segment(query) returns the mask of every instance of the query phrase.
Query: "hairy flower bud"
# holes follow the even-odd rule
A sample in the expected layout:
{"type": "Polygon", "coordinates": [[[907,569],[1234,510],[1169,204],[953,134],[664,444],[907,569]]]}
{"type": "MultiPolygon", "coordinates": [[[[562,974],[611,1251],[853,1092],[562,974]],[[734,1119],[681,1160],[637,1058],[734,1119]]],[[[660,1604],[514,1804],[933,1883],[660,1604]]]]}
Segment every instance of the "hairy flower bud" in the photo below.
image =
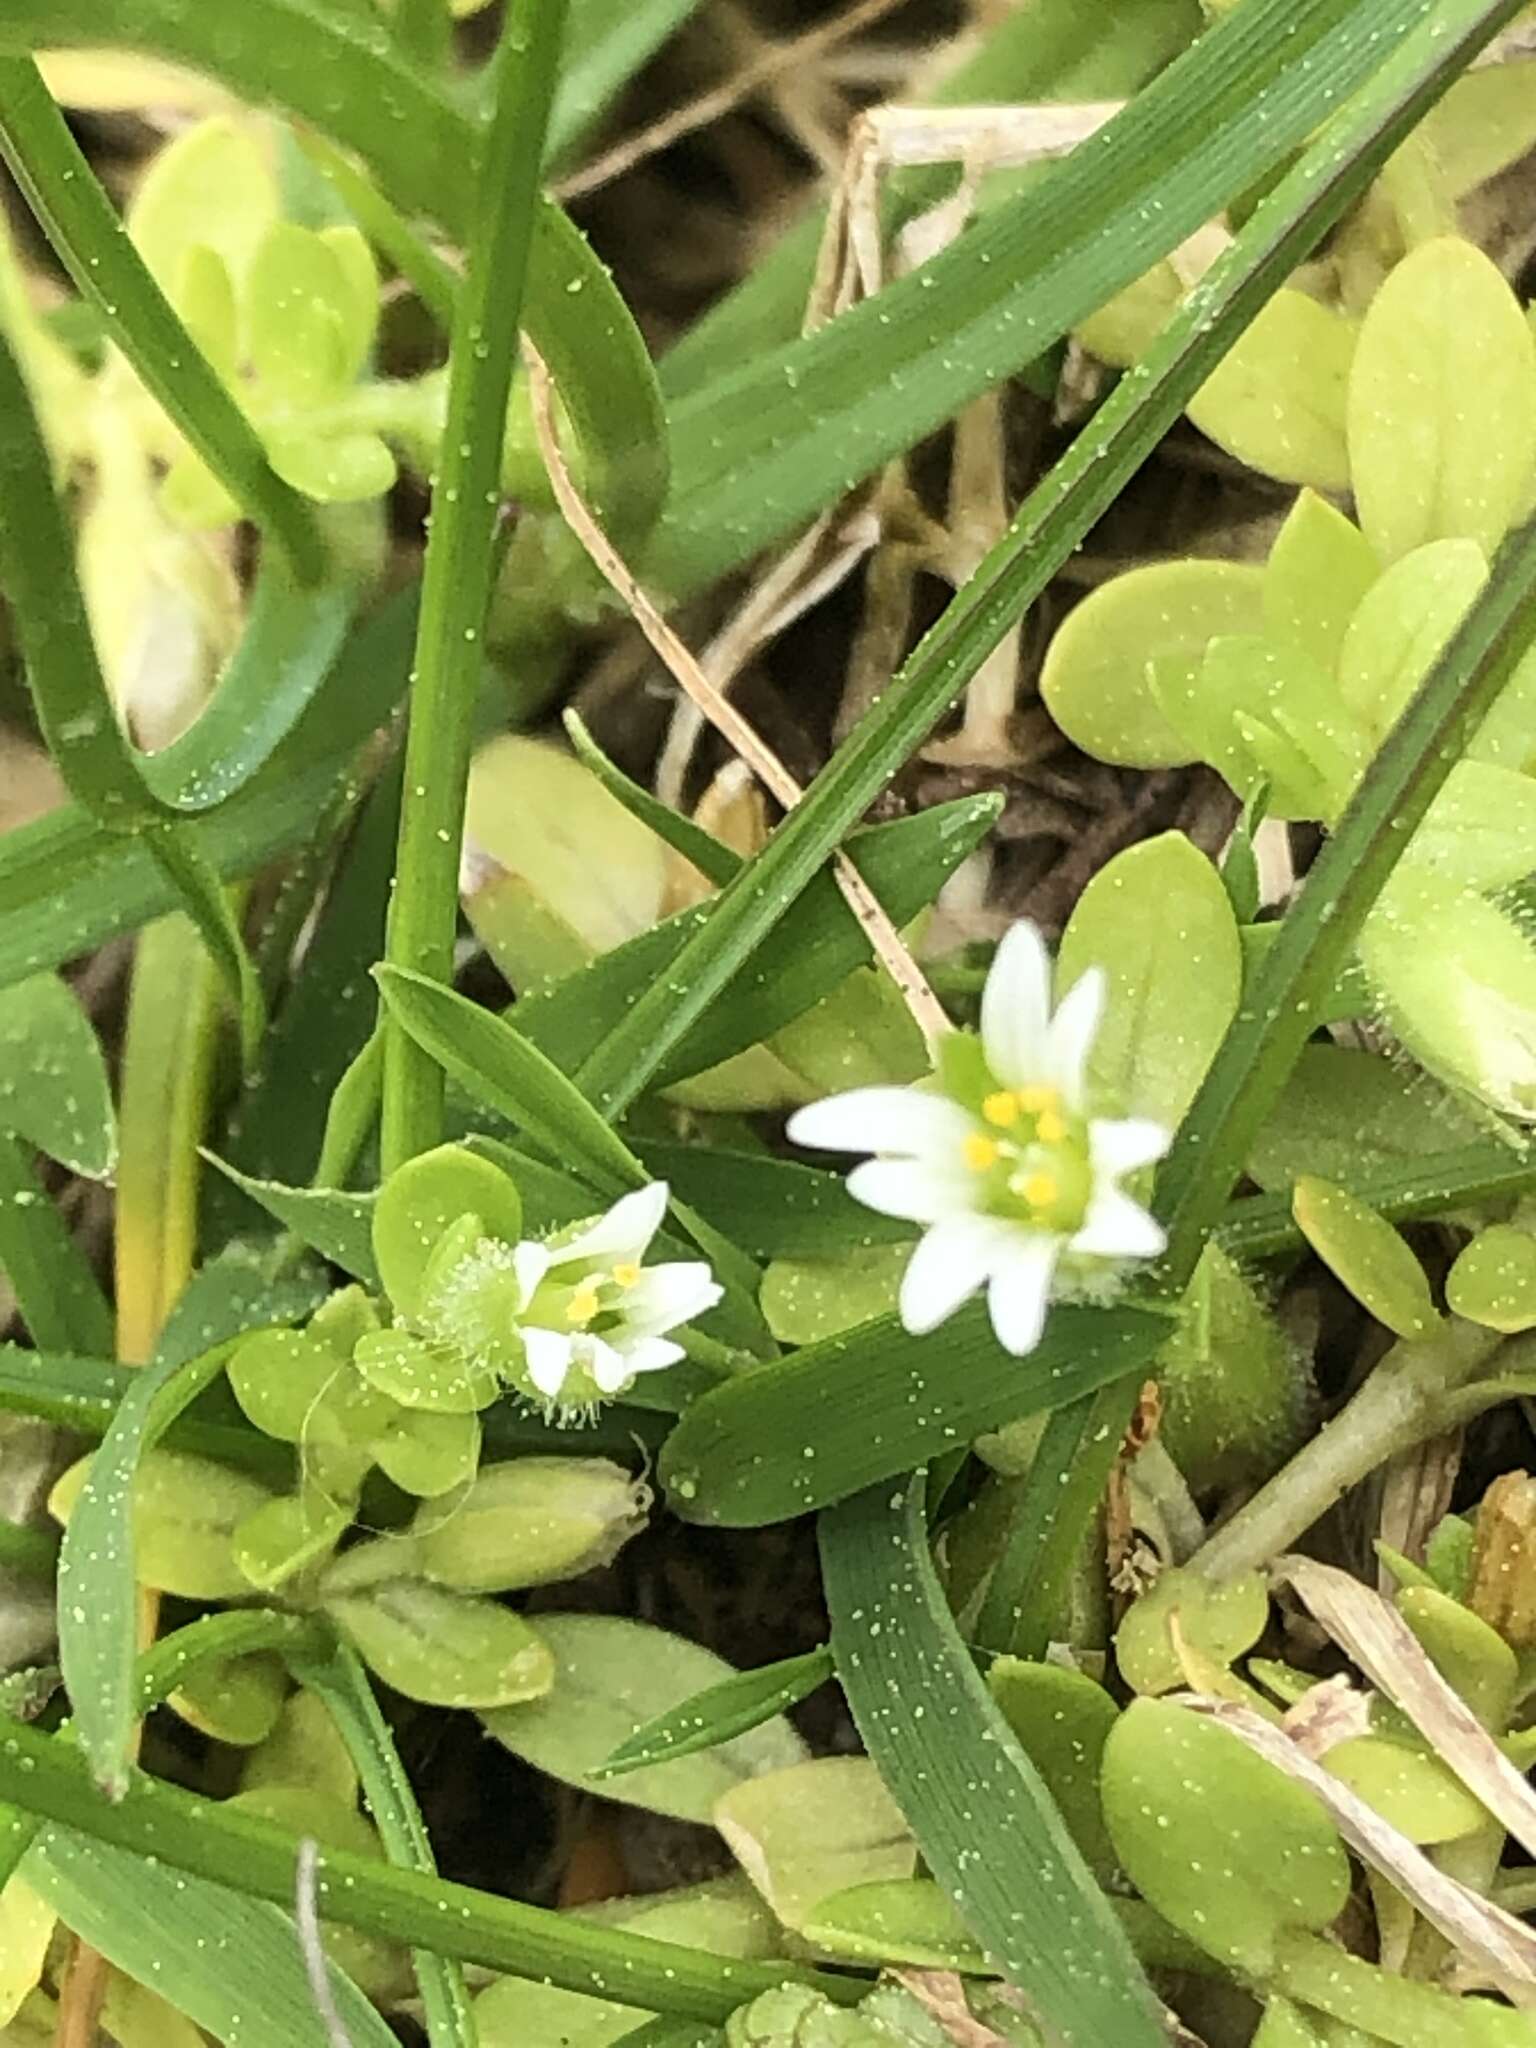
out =
{"type": "Polygon", "coordinates": [[[414,1563],[424,1577],[465,1592],[497,1592],[558,1582],[610,1563],[627,1541],[645,1526],[651,1499],[649,1487],[606,1458],[526,1457],[484,1468],[457,1503],[438,1501],[425,1503],[416,1516],[414,1563]]]}

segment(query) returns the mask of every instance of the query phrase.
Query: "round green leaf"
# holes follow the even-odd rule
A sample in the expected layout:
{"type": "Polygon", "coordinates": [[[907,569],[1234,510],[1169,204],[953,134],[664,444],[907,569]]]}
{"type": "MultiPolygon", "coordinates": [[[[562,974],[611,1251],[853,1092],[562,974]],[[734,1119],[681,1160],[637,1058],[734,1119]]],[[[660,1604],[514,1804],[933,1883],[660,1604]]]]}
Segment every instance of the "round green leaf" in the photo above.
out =
{"type": "Polygon", "coordinates": [[[1057,725],[1084,751],[1102,760],[1133,767],[1177,766],[1193,759],[1192,750],[1162,712],[1150,677],[1163,684],[1197,668],[1211,639],[1219,634],[1257,631],[1262,626],[1262,571],[1244,564],[1192,560],[1142,566],[1103,585],[1075,607],[1053,639],[1042,670],[1040,692],[1057,725]]]}
{"type": "Polygon", "coordinates": [[[226,1368],[232,1390],[249,1420],[261,1431],[281,1441],[299,1443],[320,1401],[348,1366],[306,1331],[283,1328],[258,1332],[243,1340],[232,1353],[226,1368]]]}
{"type": "Polygon", "coordinates": [[[1404,1339],[1427,1336],[1438,1320],[1422,1265],[1394,1226],[1342,1187],[1310,1174],[1297,1180],[1292,1197],[1292,1212],[1308,1243],[1341,1282],[1379,1322],[1404,1339]]]}
{"type": "Polygon", "coordinates": [[[1391,728],[1488,578],[1487,559],[1474,541],[1455,538],[1432,541],[1393,564],[1365,596],[1346,630],[1339,666],[1340,691],[1346,708],[1380,740],[1391,728]]]}
{"type": "Polygon", "coordinates": [[[684,1819],[709,1824],[716,1801],[742,1780],[804,1761],[805,1747],[787,1720],[778,1716],[714,1748],[610,1778],[595,1775],[609,1756],[646,1724],[695,1695],[734,1676],[733,1667],[706,1649],[645,1623],[598,1615],[540,1615],[539,1629],[555,1659],[556,1677],[545,1698],[482,1716],[486,1729],[516,1755],[578,1789],[684,1819]]]}
{"type": "Polygon", "coordinates": [[[1101,1880],[1115,1869],[1115,1854],[1104,1824],[1099,1779],[1103,1748],[1120,1709],[1103,1687],[1079,1671],[1002,1655],[993,1662],[986,1674],[987,1686],[1020,1744],[1040,1774],[1085,1859],[1101,1880]]]}
{"type": "Polygon", "coordinates": [[[387,1417],[368,1443],[376,1463],[399,1488],[421,1499],[446,1494],[472,1480],[478,1464],[481,1442],[481,1428],[478,1412],[434,1412],[391,1404],[387,1417]]]}
{"type": "Polygon", "coordinates": [[[1171,1703],[1142,1698],[1133,1702],[1111,1732],[1104,1753],[1102,1788],[1106,1818],[1121,1864],[1144,1897],[1173,1925],[1219,1961],[1261,1981],[1273,1968],[1277,1941],[1290,1930],[1322,1930],[1342,1910],[1350,1891],[1350,1865],[1337,1832],[1312,1794],[1255,1754],[1232,1732],[1171,1703]]]}
{"type": "Polygon", "coordinates": [[[1490,1823],[1487,1812],[1445,1765],[1396,1742],[1369,1735],[1348,1739],[1326,1750],[1323,1765],[1393,1826],[1423,1847],[1459,1839],[1482,1829],[1490,1823]]]}
{"type": "Polygon", "coordinates": [[[1447,1301],[1454,1314],[1509,1335],[1536,1328],[1536,1240],[1524,1230],[1508,1225],[1494,1225],[1483,1230],[1463,1249],[1452,1268],[1447,1281],[1447,1301]]]}
{"type": "MultiPolygon", "coordinates": [[[[234,1532],[247,1515],[268,1503],[273,1496],[258,1481],[210,1459],[157,1447],[141,1452],[134,1474],[133,1531],[136,1570],[139,1582],[186,1598],[217,1600],[249,1596],[250,1586],[235,1557],[234,1532]]],[[[85,1482],[90,1461],[85,1457],[58,1479],[48,1501],[51,1513],[65,1524],[85,1482]]]]}
{"type": "Polygon", "coordinates": [[[1347,319],[1300,291],[1283,288],[1268,301],[1188,405],[1188,416],[1205,435],[1246,465],[1285,482],[1340,492],[1349,488],[1350,471],[1345,429],[1346,395],[1356,336],[1347,319]]]}
{"type": "Polygon", "coordinates": [[[155,155],[138,186],[125,220],[132,240],[164,291],[174,293],[182,276],[186,253],[202,244],[218,253],[239,288],[261,240],[278,216],[277,183],[248,116],[222,115],[205,119],[170,142],[155,155]]]}
{"type": "Polygon", "coordinates": [[[1262,610],[1266,636],[1302,648],[1327,676],[1334,674],[1348,623],[1382,568],[1370,544],[1348,518],[1313,490],[1301,490],[1273,545],[1263,573],[1262,610]]]}
{"type": "Polygon", "coordinates": [[[522,1205],[514,1182],[493,1163],[459,1145],[445,1145],[411,1159],[389,1176],[379,1191],[373,1226],[375,1256],[386,1292],[398,1313],[409,1318],[420,1310],[422,1284],[431,1255],[449,1226],[468,1213],[480,1219],[483,1234],[515,1243],[521,1233],[522,1205]]]}
{"type": "Polygon", "coordinates": [[[235,1554],[241,1570],[252,1585],[264,1591],[274,1590],[330,1553],[352,1521],[352,1504],[333,1500],[316,1486],[306,1486],[296,1495],[269,1501],[241,1521],[234,1533],[235,1554]]]}
{"type": "Polygon", "coordinates": [[[742,1780],[714,1802],[713,1818],[734,1856],[777,1919],[802,1934],[822,1901],[851,1887],[914,1877],[918,1858],[917,1843],[873,1762],[864,1757],[823,1757],[742,1780]]]}
{"type": "Polygon", "coordinates": [[[1231,903],[1213,864],[1180,833],[1166,833],[1119,853],[1097,874],[1079,899],[1062,937],[1057,966],[1058,994],[1066,992],[1091,965],[1101,967],[1109,983],[1104,1019],[1090,1052],[1089,1081],[1119,1113],[1147,1117],[1173,1129],[1188,1108],[1237,1009],[1242,977],[1241,943],[1231,903]]]}
{"type": "Polygon", "coordinates": [[[1491,556],[1526,502],[1536,467],[1536,342],[1513,292],[1493,262],[1469,241],[1441,236],[1416,248],[1390,274],[1371,303],[1361,330],[1348,393],[1348,434],[1353,485],[1361,526],[1384,560],[1393,561],[1437,539],[1467,539],[1491,556]]]}
{"type": "Polygon", "coordinates": [[[1190,1683],[1171,1630],[1176,1620],[1181,1641],[1191,1650],[1225,1668],[1257,1642],[1268,1622],[1269,1596],[1263,1575],[1251,1571],[1224,1583],[1215,1583],[1190,1568],[1167,1570],[1126,1612],[1114,1639],[1119,1673],[1139,1694],[1153,1695],[1183,1688],[1190,1683]]]}
{"type": "Polygon", "coordinates": [[[784,1258],[771,1261],[765,1270],[758,1300],[769,1329],[778,1342],[802,1346],[831,1338],[895,1307],[900,1279],[914,1247],[909,1242],[856,1249],[834,1258],[784,1258]]]}
{"type": "Polygon", "coordinates": [[[548,1693],[556,1667],[550,1649],[524,1618],[491,1600],[458,1594],[416,1580],[388,1581],[357,1594],[331,1596],[325,1606],[375,1673],[399,1692],[422,1703],[457,1708],[501,1708],[548,1693]]]}
{"type": "Polygon", "coordinates": [[[248,1748],[267,1741],[278,1721],[289,1686],[282,1660],[270,1654],[258,1653],[228,1659],[206,1659],[193,1665],[181,1685],[169,1697],[169,1704],[186,1722],[215,1741],[248,1748]]]}

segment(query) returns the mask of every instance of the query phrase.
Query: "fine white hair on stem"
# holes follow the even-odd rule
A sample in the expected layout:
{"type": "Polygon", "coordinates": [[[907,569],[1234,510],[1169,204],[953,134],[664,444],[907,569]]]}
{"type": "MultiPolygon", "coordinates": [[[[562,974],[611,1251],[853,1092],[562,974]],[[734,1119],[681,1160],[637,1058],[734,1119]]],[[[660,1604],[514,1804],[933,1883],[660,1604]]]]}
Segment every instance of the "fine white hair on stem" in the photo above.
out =
{"type": "Polygon", "coordinates": [[[324,1949],[317,1904],[319,1846],[314,1838],[306,1835],[299,1841],[295,1877],[295,1919],[301,1955],[314,2003],[332,2048],[354,2048],[336,2003],[324,1949]]]}
{"type": "MultiPolygon", "coordinates": [[[[560,447],[553,414],[553,387],[548,367],[525,339],[533,414],[541,452],[559,508],[598,570],[610,584],[674,679],[786,809],[793,808],[803,794],[798,782],[734,704],[708,678],[696,659],[649,598],[582,498],[560,447]]],[[[948,1018],[887,913],[845,853],[834,854],[834,870],[840,889],[876,955],[892,979],[931,1050],[950,1029],[948,1018]]]]}

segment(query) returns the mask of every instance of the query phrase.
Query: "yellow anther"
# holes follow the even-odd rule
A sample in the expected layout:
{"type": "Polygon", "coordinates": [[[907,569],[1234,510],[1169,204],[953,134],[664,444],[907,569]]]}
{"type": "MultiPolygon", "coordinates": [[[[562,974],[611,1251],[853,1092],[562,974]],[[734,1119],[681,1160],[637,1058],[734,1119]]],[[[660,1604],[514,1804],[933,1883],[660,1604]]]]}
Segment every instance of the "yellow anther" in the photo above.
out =
{"type": "Polygon", "coordinates": [[[982,1103],[982,1113],[987,1122],[1001,1128],[1008,1128],[1016,1121],[1020,1113],[1020,1104],[1017,1096],[1013,1091],[1001,1090],[988,1095],[982,1103]]]}
{"type": "Polygon", "coordinates": [[[575,1327],[583,1327],[591,1321],[598,1312],[599,1304],[596,1288],[589,1282],[577,1289],[565,1307],[565,1321],[575,1327]]]}
{"type": "Polygon", "coordinates": [[[1056,1145],[1061,1143],[1067,1135],[1067,1127],[1064,1119],[1055,1109],[1041,1111],[1036,1120],[1036,1134],[1041,1142],[1048,1145],[1056,1145]]]}
{"type": "Polygon", "coordinates": [[[612,1270],[612,1279],[622,1289],[630,1289],[637,1284],[641,1276],[641,1267],[637,1262],[627,1261],[615,1265],[612,1270]]]}
{"type": "Polygon", "coordinates": [[[1038,1171],[1022,1177],[1022,1184],[1017,1190],[1032,1208],[1043,1209],[1055,1203],[1059,1194],[1059,1185],[1055,1177],[1045,1171],[1038,1171]]]}
{"type": "Polygon", "coordinates": [[[979,1173],[988,1171],[996,1164],[1000,1149],[996,1141],[979,1132],[972,1132],[965,1137],[961,1148],[966,1165],[973,1171],[979,1173]]]}
{"type": "Polygon", "coordinates": [[[1060,1092],[1054,1085],[1039,1083],[1025,1086],[1016,1091],[1017,1100],[1021,1109],[1027,1113],[1034,1115],[1057,1110],[1060,1104],[1060,1092]]]}

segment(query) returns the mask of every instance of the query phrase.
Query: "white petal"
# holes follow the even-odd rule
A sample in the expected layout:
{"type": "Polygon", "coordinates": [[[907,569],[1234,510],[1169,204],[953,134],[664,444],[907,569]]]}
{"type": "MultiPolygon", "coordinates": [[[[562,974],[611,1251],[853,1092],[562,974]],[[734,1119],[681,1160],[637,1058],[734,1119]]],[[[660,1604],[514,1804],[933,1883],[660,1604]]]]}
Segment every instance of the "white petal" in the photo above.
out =
{"type": "Polygon", "coordinates": [[[918,1223],[929,1224],[963,1213],[974,1213],[975,1179],[962,1166],[952,1171],[914,1162],[879,1159],[859,1164],[847,1177],[846,1186],[855,1199],[880,1213],[918,1223]]]}
{"type": "Polygon", "coordinates": [[[628,1374],[633,1375],[664,1369],[680,1361],[686,1354],[682,1346],[661,1337],[644,1336],[631,1339],[626,1338],[612,1348],[621,1354],[628,1374]]]}
{"type": "Polygon", "coordinates": [[[1083,1225],[1069,1243],[1072,1252],[1112,1257],[1153,1257],[1162,1251],[1167,1240],[1164,1231],[1140,1205],[1116,1188],[1102,1188],[1094,1193],[1083,1225]]]}
{"type": "Polygon", "coordinates": [[[637,1282],[620,1297],[624,1327],[639,1336],[654,1336],[694,1319],[718,1303],[724,1293],[707,1262],[671,1262],[645,1269],[637,1282]]]}
{"type": "Polygon", "coordinates": [[[1107,979],[1101,967],[1088,967],[1059,1004],[1049,1026],[1045,1073],[1060,1088],[1071,1109],[1082,1109],[1087,1061],[1102,1018],[1107,992],[1107,979]]]}
{"type": "Polygon", "coordinates": [[[525,1309],[550,1267],[551,1255],[547,1248],[539,1243],[525,1240],[514,1246],[512,1254],[512,1262],[519,1289],[519,1307],[525,1309]]]}
{"type": "Polygon", "coordinates": [[[1108,1121],[1092,1121],[1089,1130],[1090,1161],[1095,1180],[1117,1178],[1163,1157],[1171,1141],[1171,1134],[1166,1127],[1147,1118],[1108,1121]]]}
{"type": "Polygon", "coordinates": [[[1046,948],[1037,928],[1025,919],[1012,926],[999,944],[983,990],[980,1019],[981,1040],[990,1067],[1004,1085],[1017,1089],[1039,1081],[1045,1070],[1051,968],[1046,948]]]}
{"type": "Polygon", "coordinates": [[[1061,1238],[1045,1233],[1031,1233],[1016,1248],[1006,1263],[998,1266],[992,1276],[988,1296],[989,1313],[997,1340],[1012,1354],[1022,1357],[1035,1349],[1043,1332],[1054,1268],[1063,1244],[1061,1238]]]}
{"type": "Polygon", "coordinates": [[[870,1087],[849,1091],[800,1108],[789,1120],[786,1134],[797,1144],[818,1149],[919,1157],[936,1152],[957,1151],[974,1124],[969,1115],[946,1096],[910,1087],[870,1087]]]}
{"type": "Polygon", "coordinates": [[[549,1399],[558,1397],[574,1357],[574,1344],[571,1338],[558,1332],[536,1327],[526,1327],[521,1331],[529,1377],[535,1387],[549,1399]]]}
{"type": "Polygon", "coordinates": [[[614,1394],[621,1390],[634,1375],[635,1368],[630,1360],[601,1338],[589,1336],[585,1344],[586,1356],[585,1361],[594,1383],[601,1393],[614,1394]]]}
{"type": "Polygon", "coordinates": [[[906,1267],[900,1289],[899,1308],[903,1325],[911,1334],[922,1335],[937,1327],[979,1290],[999,1261],[1007,1255],[1010,1238],[1015,1234],[1008,1225],[984,1216],[973,1214],[947,1218],[925,1233],[906,1267]]]}
{"type": "Polygon", "coordinates": [[[637,1262],[643,1257],[665,1214],[670,1192],[666,1183],[657,1181],[626,1195],[568,1243],[554,1248],[554,1262],[561,1265],[580,1260],[630,1259],[637,1262]]]}

